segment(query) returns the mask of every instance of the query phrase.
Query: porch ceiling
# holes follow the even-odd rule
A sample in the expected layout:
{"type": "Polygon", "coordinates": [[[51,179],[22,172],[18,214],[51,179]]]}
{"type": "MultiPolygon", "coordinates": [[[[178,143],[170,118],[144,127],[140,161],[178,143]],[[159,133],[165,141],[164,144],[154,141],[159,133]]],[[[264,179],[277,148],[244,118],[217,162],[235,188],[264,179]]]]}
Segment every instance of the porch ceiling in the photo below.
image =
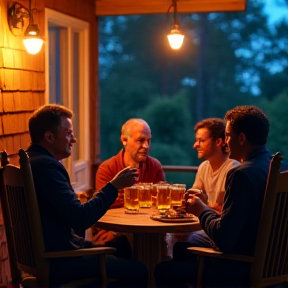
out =
{"type": "MultiPolygon", "coordinates": [[[[95,16],[121,15],[142,14],[155,14],[166,13],[169,7],[173,0],[95,0],[96,7],[95,10],[95,16]]],[[[238,11],[244,11],[246,8],[246,4],[247,0],[178,0],[177,5],[177,9],[179,13],[186,13],[209,12],[215,12],[238,11]]]]}

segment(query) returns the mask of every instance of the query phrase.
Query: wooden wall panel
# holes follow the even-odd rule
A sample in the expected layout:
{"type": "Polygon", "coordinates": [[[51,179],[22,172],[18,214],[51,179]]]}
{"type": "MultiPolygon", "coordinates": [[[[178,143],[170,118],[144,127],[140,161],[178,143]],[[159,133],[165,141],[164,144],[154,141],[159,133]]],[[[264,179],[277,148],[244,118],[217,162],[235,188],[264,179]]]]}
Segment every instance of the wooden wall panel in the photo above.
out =
{"type": "MultiPolygon", "coordinates": [[[[45,41],[40,53],[33,55],[28,54],[25,49],[22,42],[23,38],[23,33],[18,36],[14,36],[9,29],[7,22],[7,11],[8,3],[12,4],[12,0],[0,0],[0,150],[7,150],[11,164],[18,165],[18,157],[17,153],[20,147],[26,149],[30,143],[30,138],[28,130],[28,121],[32,112],[40,106],[44,104],[45,98],[45,41]]],[[[99,124],[98,119],[95,115],[98,104],[97,88],[95,83],[98,83],[97,75],[98,69],[98,47],[97,30],[95,12],[95,0],[37,0],[32,2],[32,8],[36,7],[37,11],[34,14],[34,23],[38,24],[41,36],[44,37],[45,27],[44,25],[45,7],[50,8],[69,15],[89,22],[90,26],[90,105],[91,120],[90,123],[91,164],[99,151],[99,124]]],[[[0,258],[0,283],[8,284],[10,275],[7,275],[7,263],[2,263],[0,258]]],[[[29,0],[21,0],[20,3],[27,8],[29,7],[29,0]]]]}
{"type": "MultiPolygon", "coordinates": [[[[32,112],[40,106],[44,104],[45,82],[45,76],[44,47],[37,55],[31,55],[27,53],[23,44],[23,31],[18,30],[15,37],[9,29],[7,22],[7,6],[13,2],[6,0],[1,0],[0,3],[0,88],[0,150],[6,150],[9,155],[10,161],[13,164],[18,165],[18,158],[17,153],[20,147],[26,149],[30,142],[28,130],[28,121],[32,112]]],[[[39,24],[41,34],[44,35],[44,0],[37,0],[36,3],[38,11],[34,14],[34,23],[39,24]]],[[[28,8],[29,4],[29,0],[23,0],[19,3],[28,8]]]]}
{"type": "MultiPolygon", "coordinates": [[[[13,92],[5,92],[7,93],[2,93],[2,103],[3,103],[2,105],[3,109],[2,107],[3,112],[9,112],[14,111],[14,101],[13,92]]],[[[4,113],[4,115],[3,118],[5,115],[4,113]]]]}
{"type": "MultiPolygon", "coordinates": [[[[3,113],[3,97],[1,89],[0,90],[0,113],[3,113]]],[[[1,137],[1,132],[0,135],[1,137]]],[[[1,78],[1,74],[0,76],[1,78]]],[[[0,128],[1,130],[1,126],[0,128]]]]}
{"type": "Polygon", "coordinates": [[[63,0],[59,1],[51,0],[45,0],[45,6],[48,8],[53,9],[58,11],[69,15],[83,20],[85,21],[92,22],[89,24],[93,24],[93,20],[92,17],[95,18],[95,0],[63,0]]]}

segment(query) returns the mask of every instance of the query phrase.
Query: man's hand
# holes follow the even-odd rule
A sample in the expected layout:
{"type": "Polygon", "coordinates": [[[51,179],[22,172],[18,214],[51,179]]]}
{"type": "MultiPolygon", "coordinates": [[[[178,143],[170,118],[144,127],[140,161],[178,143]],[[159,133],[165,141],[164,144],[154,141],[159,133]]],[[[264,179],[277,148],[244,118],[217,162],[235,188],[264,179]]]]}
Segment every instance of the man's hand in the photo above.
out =
{"type": "Polygon", "coordinates": [[[117,233],[112,231],[100,230],[99,233],[98,232],[95,236],[95,239],[94,239],[97,244],[102,245],[106,243],[104,242],[106,242],[110,240],[111,240],[116,237],[117,233]]]}
{"type": "Polygon", "coordinates": [[[106,242],[111,240],[115,238],[118,234],[115,232],[111,231],[107,231],[103,229],[100,229],[97,234],[93,236],[91,240],[97,245],[99,246],[102,245],[102,246],[105,245],[106,242]]]}
{"type": "Polygon", "coordinates": [[[129,187],[135,184],[139,176],[137,170],[137,168],[132,168],[129,166],[128,166],[116,174],[115,177],[109,182],[118,190],[120,190],[126,187],[129,187]]]}
{"type": "Polygon", "coordinates": [[[219,215],[220,214],[222,213],[222,205],[220,205],[217,203],[213,204],[215,205],[209,205],[209,207],[216,211],[219,215]]]}
{"type": "Polygon", "coordinates": [[[199,217],[202,212],[206,210],[212,210],[205,204],[204,204],[202,200],[198,197],[193,194],[190,194],[186,192],[185,196],[186,208],[186,212],[189,213],[190,213],[198,217],[199,217]]]}
{"type": "Polygon", "coordinates": [[[191,188],[185,192],[192,195],[194,195],[200,198],[203,203],[207,204],[208,198],[207,194],[204,193],[203,190],[192,188],[191,188]]]}

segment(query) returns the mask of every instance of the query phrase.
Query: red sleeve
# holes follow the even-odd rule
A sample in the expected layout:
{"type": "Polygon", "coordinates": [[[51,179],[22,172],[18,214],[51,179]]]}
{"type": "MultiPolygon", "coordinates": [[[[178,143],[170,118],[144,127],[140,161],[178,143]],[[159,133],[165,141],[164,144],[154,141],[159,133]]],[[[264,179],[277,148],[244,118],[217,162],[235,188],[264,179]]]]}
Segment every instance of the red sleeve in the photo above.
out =
{"type": "MultiPolygon", "coordinates": [[[[111,166],[112,163],[107,163],[107,160],[100,165],[96,174],[96,178],[95,185],[96,190],[99,191],[111,180],[113,179],[116,174],[121,170],[117,171],[117,167],[113,165],[111,166]],[[114,167],[116,169],[111,169],[114,167]]],[[[124,205],[124,199],[123,190],[119,190],[118,192],[118,196],[114,203],[110,206],[110,208],[114,208],[123,207],[124,205]]]]}
{"type": "Polygon", "coordinates": [[[106,165],[102,163],[99,167],[96,173],[96,178],[95,185],[96,190],[99,190],[106,185],[109,181],[113,179],[113,177],[117,174],[113,174],[111,170],[106,165]]]}

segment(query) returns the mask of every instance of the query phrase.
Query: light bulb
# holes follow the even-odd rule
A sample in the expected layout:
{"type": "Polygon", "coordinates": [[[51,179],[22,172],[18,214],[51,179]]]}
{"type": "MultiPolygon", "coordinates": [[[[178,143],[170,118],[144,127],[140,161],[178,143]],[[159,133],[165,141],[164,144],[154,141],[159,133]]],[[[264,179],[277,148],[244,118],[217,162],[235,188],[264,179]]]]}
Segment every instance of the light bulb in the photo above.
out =
{"type": "Polygon", "coordinates": [[[43,44],[43,40],[39,38],[24,38],[23,41],[23,43],[26,49],[29,54],[37,54],[41,49],[43,44]]]}
{"type": "Polygon", "coordinates": [[[39,34],[39,29],[37,24],[30,24],[27,28],[24,34],[24,36],[23,43],[26,49],[29,54],[37,54],[41,49],[43,44],[43,40],[40,38],[39,34]]]}
{"type": "Polygon", "coordinates": [[[172,49],[178,49],[182,46],[184,39],[184,34],[180,31],[179,26],[180,25],[174,24],[172,28],[167,36],[169,43],[172,49]]]}

